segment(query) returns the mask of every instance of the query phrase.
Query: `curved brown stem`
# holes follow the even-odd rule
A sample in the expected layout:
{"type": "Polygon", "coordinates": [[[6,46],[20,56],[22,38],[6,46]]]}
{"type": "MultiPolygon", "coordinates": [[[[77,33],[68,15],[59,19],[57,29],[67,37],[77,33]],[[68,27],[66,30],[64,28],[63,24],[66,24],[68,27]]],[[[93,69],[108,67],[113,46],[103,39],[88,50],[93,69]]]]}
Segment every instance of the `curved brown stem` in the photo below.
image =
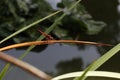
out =
{"type": "Polygon", "coordinates": [[[8,50],[9,49],[21,47],[33,45],[43,45],[47,44],[60,43],[70,43],[83,44],[97,45],[100,46],[113,46],[110,44],[106,44],[94,42],[84,41],[70,40],[47,40],[45,41],[39,41],[27,42],[16,44],[8,46],[1,48],[0,47],[0,51],[8,50]]]}
{"type": "Polygon", "coordinates": [[[39,78],[40,78],[44,80],[50,80],[53,78],[42,71],[31,65],[18,59],[6,54],[2,52],[0,52],[0,59],[2,59],[15,65],[25,70],[38,77],[39,78]]]}

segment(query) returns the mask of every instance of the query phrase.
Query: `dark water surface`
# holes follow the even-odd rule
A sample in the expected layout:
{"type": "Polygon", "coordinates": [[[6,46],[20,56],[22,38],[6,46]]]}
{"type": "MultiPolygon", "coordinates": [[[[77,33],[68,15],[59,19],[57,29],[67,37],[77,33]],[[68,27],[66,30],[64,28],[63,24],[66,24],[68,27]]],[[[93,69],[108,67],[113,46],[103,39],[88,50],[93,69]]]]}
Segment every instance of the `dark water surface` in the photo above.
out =
{"type": "MultiPolygon", "coordinates": [[[[83,48],[76,46],[62,45],[56,44],[52,44],[54,45],[49,45],[44,51],[40,52],[30,52],[23,60],[46,72],[50,74],[57,75],[69,72],[82,70],[87,67],[90,63],[97,59],[103,54],[108,51],[112,47],[100,47],[91,45],[87,45],[83,48]]],[[[91,41],[94,40],[98,42],[102,42],[106,43],[115,44],[119,43],[120,39],[120,27],[119,8],[118,1],[116,0],[83,0],[83,2],[82,2],[85,6],[88,12],[92,15],[95,20],[99,20],[104,21],[108,24],[107,27],[104,28],[102,32],[97,35],[93,36],[83,37],[91,41]]],[[[18,68],[15,68],[8,74],[4,80],[38,80],[38,79],[30,75],[26,72],[18,68]]],[[[112,57],[112,58],[99,68],[99,70],[109,71],[120,72],[120,55],[119,53],[112,57]]],[[[10,54],[17,57],[24,53],[24,50],[20,50],[12,49],[13,50],[6,51],[4,52],[10,54]]],[[[55,9],[55,2],[57,2],[57,0],[48,0],[53,6],[55,9]]],[[[0,62],[0,70],[4,67],[5,63],[1,61],[0,62]]]]}

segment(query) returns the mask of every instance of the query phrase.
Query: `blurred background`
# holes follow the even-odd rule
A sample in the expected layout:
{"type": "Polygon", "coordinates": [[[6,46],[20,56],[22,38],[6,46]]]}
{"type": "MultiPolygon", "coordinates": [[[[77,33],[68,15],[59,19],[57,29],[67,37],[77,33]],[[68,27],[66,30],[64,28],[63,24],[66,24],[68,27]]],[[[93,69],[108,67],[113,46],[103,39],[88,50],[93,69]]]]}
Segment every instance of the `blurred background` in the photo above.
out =
{"type": "MultiPolygon", "coordinates": [[[[82,1],[73,11],[69,12],[67,12],[67,15],[61,22],[50,34],[52,36],[56,39],[70,39],[79,40],[90,41],[106,43],[115,45],[120,42],[120,17],[119,19],[120,11],[120,7],[119,0],[82,0],[82,1]]],[[[90,64],[101,56],[110,49],[113,47],[98,46],[92,45],[87,45],[65,44],[53,44],[51,45],[37,46],[23,59],[24,61],[29,63],[43,71],[53,76],[58,76],[58,75],[70,72],[83,70],[90,64]]],[[[12,33],[40,18],[44,17],[57,10],[63,10],[62,14],[74,1],[76,0],[10,0],[1,0],[0,5],[0,36],[0,40],[8,36],[12,33]]],[[[50,18],[18,35],[7,41],[1,44],[0,47],[3,47],[11,44],[23,42],[28,41],[35,41],[41,34],[36,30],[40,29],[44,32],[61,14],[58,14],[51,18],[50,18]]],[[[28,73],[17,67],[16,67],[6,75],[4,79],[5,80],[13,79],[14,80],[39,80],[34,76],[33,76],[28,73]]],[[[107,71],[120,72],[120,64],[119,60],[120,54],[118,53],[109,60],[98,69],[99,70],[107,71]]],[[[28,48],[18,48],[20,49],[15,49],[9,50],[4,52],[13,56],[18,57],[23,54],[26,50],[28,48]]],[[[0,60],[0,70],[1,72],[7,62],[0,60]]],[[[107,80],[109,79],[107,78],[97,78],[99,80],[107,80]]],[[[94,80],[95,78],[90,78],[90,80],[94,80]]],[[[110,79],[108,80],[113,80],[114,79],[110,79]]]]}

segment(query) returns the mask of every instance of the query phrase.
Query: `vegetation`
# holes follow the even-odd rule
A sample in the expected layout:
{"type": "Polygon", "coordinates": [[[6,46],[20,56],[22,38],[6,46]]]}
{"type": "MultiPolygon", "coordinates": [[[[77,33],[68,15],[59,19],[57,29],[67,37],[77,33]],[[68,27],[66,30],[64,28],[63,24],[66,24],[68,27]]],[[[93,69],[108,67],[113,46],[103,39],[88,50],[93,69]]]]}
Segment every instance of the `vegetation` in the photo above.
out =
{"type": "MultiPolygon", "coordinates": [[[[74,0],[63,0],[56,6],[58,6],[57,10],[55,10],[44,0],[20,0],[12,1],[6,0],[2,0],[0,4],[1,7],[2,5],[2,8],[0,8],[1,13],[0,14],[0,31],[0,36],[2,40],[0,41],[0,45],[1,44],[8,40],[12,41],[12,43],[18,43],[28,41],[30,41],[26,43],[22,43],[26,46],[31,45],[27,50],[26,48],[26,52],[21,55],[20,59],[22,59],[38,44],[36,40],[42,40],[46,37],[42,35],[40,37],[37,31],[38,29],[42,29],[45,33],[49,34],[51,31],[51,35],[55,37],[55,39],[63,39],[61,40],[55,40],[41,41],[38,43],[43,44],[49,44],[59,42],[67,42],[81,44],[81,41],[75,40],[71,40],[73,39],[77,39],[80,35],[80,33],[83,33],[89,35],[94,35],[99,33],[106,25],[104,22],[98,21],[93,20],[90,14],[86,11],[84,6],[80,3],[81,0],[76,1],[74,0]],[[29,42],[32,41],[34,41],[33,42],[29,42]],[[7,15],[7,19],[6,17],[7,15]]],[[[60,77],[53,78],[40,70],[39,70],[36,68],[9,55],[5,55],[5,53],[0,52],[0,58],[18,66],[26,70],[40,78],[47,80],[51,80],[49,79],[55,80],[67,78],[70,78],[70,76],[71,75],[58,78],[60,77]],[[20,64],[15,63],[15,60],[19,62],[20,64]],[[30,69],[35,69],[36,71],[33,70],[33,71],[30,69]]],[[[78,76],[81,73],[78,73],[72,77],[77,77],[79,78],[77,78],[73,79],[76,80],[82,80],[86,79],[86,74],[90,72],[88,71],[94,71],[114,55],[120,50],[120,44],[118,44],[112,49],[106,53],[104,55],[94,62],[89,66],[85,70],[79,77],[78,76]]],[[[0,75],[0,80],[2,80],[6,74],[9,70],[10,64],[7,64],[1,72],[0,75]]],[[[112,45],[94,42],[90,42],[82,41],[82,44],[92,44],[106,46],[110,46],[112,45]]],[[[11,45],[14,46],[7,49],[13,48],[16,48],[16,45],[11,45]]],[[[117,76],[113,76],[113,79],[114,78],[120,78],[117,76]]],[[[1,52],[3,48],[5,48],[5,47],[2,48],[0,48],[0,50],[1,52]]],[[[22,44],[16,44],[20,46],[22,44]]],[[[108,76],[108,77],[112,77],[112,76],[108,76]]],[[[71,73],[72,75],[74,74],[72,73],[71,73]]],[[[105,75],[100,75],[103,76],[105,75]]]]}
{"type": "MultiPolygon", "coordinates": [[[[101,31],[103,27],[105,27],[106,24],[103,22],[93,20],[91,16],[85,9],[83,5],[79,3],[74,9],[75,10],[68,11],[68,8],[76,1],[72,0],[62,0],[58,5],[59,8],[56,10],[61,10],[62,8],[62,13],[60,13],[51,18],[47,19],[41,23],[33,26],[29,29],[28,29],[14,37],[11,39],[16,43],[28,41],[33,41],[39,37],[39,35],[37,31],[39,28],[43,30],[43,31],[47,30],[48,27],[55,22],[57,18],[59,18],[62,14],[66,14],[67,15],[63,17],[65,18],[61,20],[54,30],[52,30],[52,35],[53,35],[58,39],[74,39],[82,33],[90,34],[91,35],[96,34],[101,31]],[[31,33],[32,31],[32,35],[31,33]],[[69,24],[70,23],[72,24],[69,24]]],[[[18,0],[12,1],[6,0],[2,0],[0,6],[2,6],[0,10],[1,11],[0,16],[1,16],[0,19],[0,37],[3,38],[4,38],[15,32],[24,27],[36,20],[38,20],[51,13],[55,11],[45,0],[40,0],[42,1],[36,0],[31,0],[27,2],[28,1],[22,0],[18,0]],[[6,17],[7,15],[7,19],[6,17]]]]}

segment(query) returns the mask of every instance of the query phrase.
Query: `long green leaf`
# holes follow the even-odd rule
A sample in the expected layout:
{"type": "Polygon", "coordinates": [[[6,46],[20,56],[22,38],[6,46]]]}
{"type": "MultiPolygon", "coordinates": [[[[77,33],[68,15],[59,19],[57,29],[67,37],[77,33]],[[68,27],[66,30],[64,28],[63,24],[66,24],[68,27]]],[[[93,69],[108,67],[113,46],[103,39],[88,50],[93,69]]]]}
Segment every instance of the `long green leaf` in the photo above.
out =
{"type": "MultiPolygon", "coordinates": [[[[62,14],[64,15],[60,15],[62,16],[57,19],[56,20],[45,32],[45,33],[49,34],[56,26],[57,28],[57,26],[60,22],[66,15],[66,13],[62,14]]],[[[29,47],[24,54],[25,55],[20,58],[26,57],[24,56],[26,55],[36,46],[34,45],[33,45],[29,47]]],[[[71,6],[68,10],[69,11],[70,11],[82,0],[79,0],[71,6]]],[[[36,40],[41,40],[45,38],[46,37],[42,35],[36,40]]]]}
{"type": "Polygon", "coordinates": [[[62,11],[58,11],[56,12],[55,12],[43,18],[38,20],[27,26],[26,26],[19,30],[7,37],[0,41],[0,44],[11,38],[20,33],[24,31],[37,24],[51,17],[60,12],[62,11]]]}
{"type": "MultiPolygon", "coordinates": [[[[87,71],[88,72],[89,71],[93,71],[97,69],[98,68],[108,60],[118,52],[120,51],[120,43],[106,53],[104,55],[94,62],[89,66],[85,69],[85,73],[87,71]]],[[[77,77],[79,78],[75,78],[74,80],[81,80],[81,77],[77,77]]],[[[85,80],[85,74],[87,73],[84,74],[83,72],[84,78],[85,80]]],[[[82,77],[83,77],[83,76],[82,75],[82,77]]]]}
{"type": "Polygon", "coordinates": [[[4,80],[3,79],[7,72],[10,66],[10,64],[8,63],[1,72],[0,75],[0,80],[4,80]]]}

